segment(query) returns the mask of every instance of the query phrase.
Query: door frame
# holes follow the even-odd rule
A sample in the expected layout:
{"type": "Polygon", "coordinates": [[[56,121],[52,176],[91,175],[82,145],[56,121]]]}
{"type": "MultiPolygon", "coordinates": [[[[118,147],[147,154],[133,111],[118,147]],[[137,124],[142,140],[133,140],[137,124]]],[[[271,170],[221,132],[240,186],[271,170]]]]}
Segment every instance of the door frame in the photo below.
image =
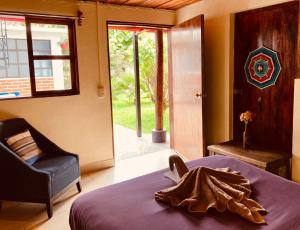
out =
{"type": "MultiPolygon", "coordinates": [[[[113,120],[113,109],[112,104],[113,106],[112,97],[112,93],[111,76],[110,59],[109,50],[110,52],[109,43],[109,32],[108,34],[109,29],[109,25],[116,25],[133,27],[137,27],[153,29],[165,29],[169,30],[176,26],[175,25],[155,24],[147,23],[133,22],[117,21],[111,20],[107,20],[106,23],[106,29],[107,49],[108,66],[109,76],[109,89],[110,101],[111,119],[112,137],[113,147],[112,145],[113,151],[113,158],[115,162],[115,146],[113,120]]],[[[171,122],[170,118],[169,118],[170,128],[170,136],[171,134],[171,122]]],[[[169,52],[168,54],[168,64],[169,62],[169,52]]],[[[171,113],[169,111],[169,116],[170,116],[171,113]]],[[[168,45],[169,47],[169,43],[167,43],[168,45]]],[[[169,78],[168,76],[168,80],[169,82],[169,78]]],[[[170,82],[167,83],[170,84],[170,82]]]]}

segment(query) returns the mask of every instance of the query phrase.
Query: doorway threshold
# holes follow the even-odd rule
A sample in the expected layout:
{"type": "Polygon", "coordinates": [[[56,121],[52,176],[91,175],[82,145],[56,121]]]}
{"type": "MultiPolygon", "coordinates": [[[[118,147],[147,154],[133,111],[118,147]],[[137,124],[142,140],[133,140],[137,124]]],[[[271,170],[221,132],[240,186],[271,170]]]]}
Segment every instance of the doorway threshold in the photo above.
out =
{"type": "Polygon", "coordinates": [[[170,149],[170,145],[168,141],[169,138],[167,136],[167,142],[163,143],[152,143],[152,137],[151,133],[147,134],[143,133],[141,138],[136,136],[136,131],[125,127],[120,125],[114,124],[114,132],[115,154],[115,160],[117,161],[126,159],[140,156],[148,154],[162,151],[170,149]]]}

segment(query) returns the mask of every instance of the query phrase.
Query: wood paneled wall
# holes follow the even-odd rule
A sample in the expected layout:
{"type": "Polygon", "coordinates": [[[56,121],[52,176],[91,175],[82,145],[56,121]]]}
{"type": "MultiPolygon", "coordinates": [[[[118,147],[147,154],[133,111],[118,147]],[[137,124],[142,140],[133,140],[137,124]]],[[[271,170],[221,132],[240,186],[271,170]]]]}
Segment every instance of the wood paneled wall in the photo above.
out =
{"type": "Polygon", "coordinates": [[[299,1],[295,1],[263,8],[239,13],[235,14],[235,32],[234,55],[235,55],[234,66],[234,139],[241,141],[242,138],[243,126],[239,119],[240,113],[245,111],[250,110],[256,113],[256,120],[249,125],[252,144],[266,148],[271,149],[288,152],[292,152],[293,104],[294,80],[297,73],[297,56],[298,15],[299,1]],[[262,90],[255,87],[247,82],[244,70],[244,66],[249,52],[258,48],[263,45],[278,52],[281,63],[282,70],[275,85],[262,90]],[[258,101],[261,97],[261,102],[258,101]]]}

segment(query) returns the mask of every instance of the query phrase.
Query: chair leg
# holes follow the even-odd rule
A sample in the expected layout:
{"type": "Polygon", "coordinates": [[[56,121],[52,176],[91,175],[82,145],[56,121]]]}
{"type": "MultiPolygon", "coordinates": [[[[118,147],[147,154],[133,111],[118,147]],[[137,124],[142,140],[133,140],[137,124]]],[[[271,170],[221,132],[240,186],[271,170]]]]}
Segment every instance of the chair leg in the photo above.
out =
{"type": "Polygon", "coordinates": [[[76,183],[76,184],[79,194],[82,190],[81,186],[80,181],[76,183]]]}
{"type": "Polygon", "coordinates": [[[53,215],[53,203],[51,199],[47,202],[46,203],[48,218],[50,219],[53,215]]]}

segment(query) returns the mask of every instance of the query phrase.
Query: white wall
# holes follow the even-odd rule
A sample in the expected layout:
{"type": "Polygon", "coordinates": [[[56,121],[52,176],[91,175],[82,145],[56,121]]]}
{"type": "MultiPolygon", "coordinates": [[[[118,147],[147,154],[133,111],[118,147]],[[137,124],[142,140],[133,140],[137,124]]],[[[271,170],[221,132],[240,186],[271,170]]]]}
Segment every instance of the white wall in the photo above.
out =
{"type": "Polygon", "coordinates": [[[294,105],[293,124],[293,148],[292,173],[292,179],[300,183],[300,79],[296,79],[295,81],[294,96],[294,105]]]}

